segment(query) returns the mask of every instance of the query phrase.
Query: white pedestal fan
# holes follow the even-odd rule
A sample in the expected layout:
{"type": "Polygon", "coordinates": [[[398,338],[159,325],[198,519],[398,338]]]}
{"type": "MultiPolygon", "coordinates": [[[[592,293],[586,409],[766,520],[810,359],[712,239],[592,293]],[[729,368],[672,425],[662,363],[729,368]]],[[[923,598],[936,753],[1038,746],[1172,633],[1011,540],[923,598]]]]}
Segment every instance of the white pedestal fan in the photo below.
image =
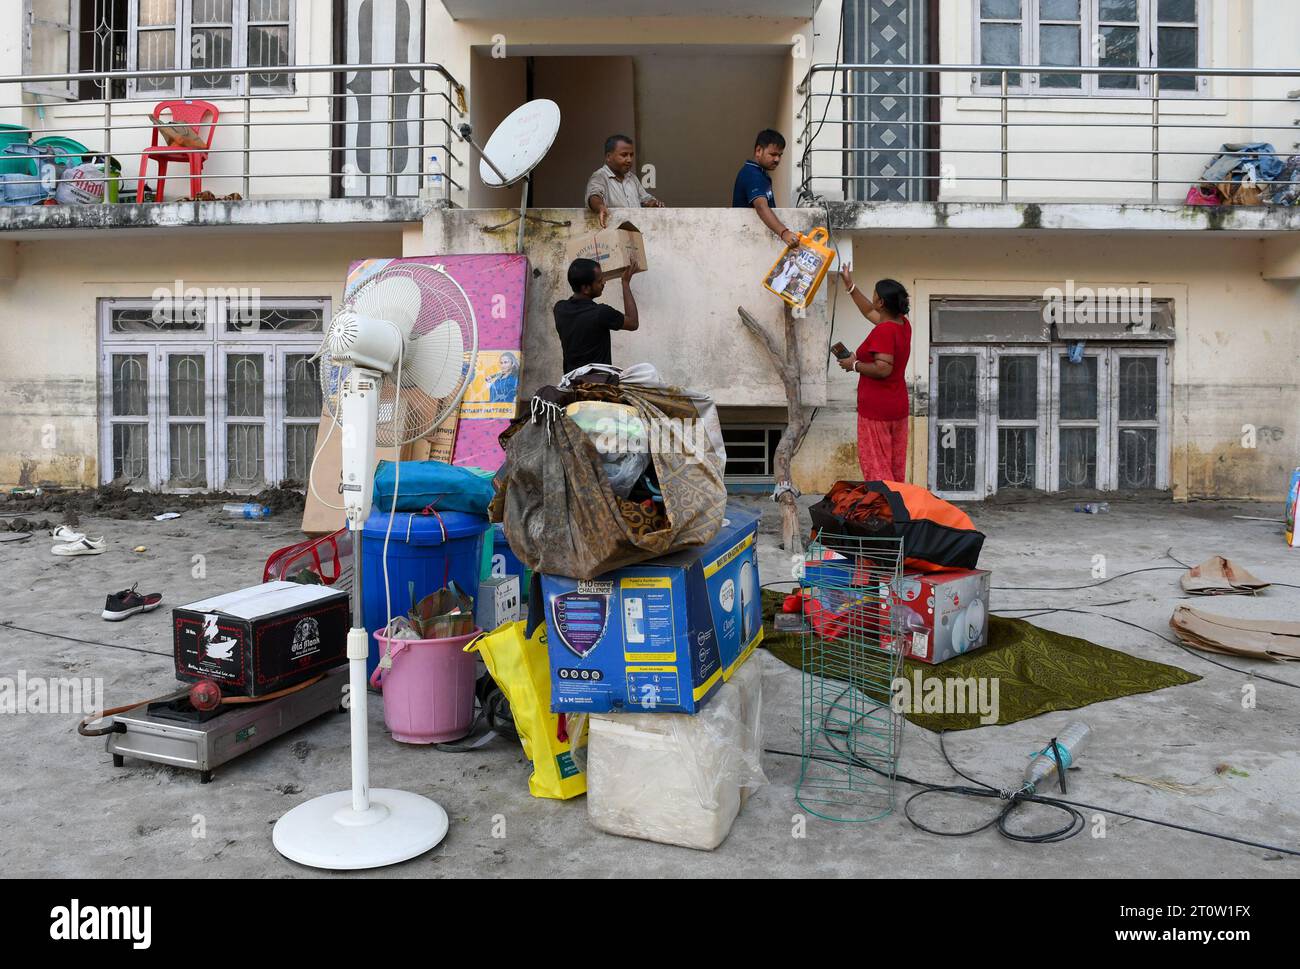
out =
{"type": "Polygon", "coordinates": [[[473,310],[463,289],[443,266],[403,263],[385,267],[358,289],[332,321],[322,344],[321,382],[325,400],[342,434],[342,497],[353,544],[352,626],[347,637],[352,770],[352,790],[323,795],[293,808],[274,825],[273,846],[287,858],[312,867],[337,870],[374,868],[410,859],[438,845],[448,830],[448,817],[441,806],[428,798],[394,789],[369,789],[366,661],[370,646],[362,615],[362,529],[371,509],[377,446],[398,447],[425,437],[454,413],[473,375],[477,352],[477,327],[473,310]]]}

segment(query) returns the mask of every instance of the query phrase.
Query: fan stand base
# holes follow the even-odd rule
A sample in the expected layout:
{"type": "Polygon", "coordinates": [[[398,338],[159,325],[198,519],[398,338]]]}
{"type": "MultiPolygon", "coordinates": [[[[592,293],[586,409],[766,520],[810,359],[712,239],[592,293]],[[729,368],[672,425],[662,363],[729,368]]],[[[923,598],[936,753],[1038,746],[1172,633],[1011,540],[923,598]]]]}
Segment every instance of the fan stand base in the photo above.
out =
{"type": "Polygon", "coordinates": [[[392,789],[377,789],[369,791],[370,809],[360,813],[353,810],[351,790],[321,796],[295,807],[276,823],[273,830],[273,844],[280,853],[290,860],[309,867],[332,870],[351,870],[377,868],[405,861],[427,852],[442,841],[448,831],[448,815],[439,804],[422,796],[392,789]]]}

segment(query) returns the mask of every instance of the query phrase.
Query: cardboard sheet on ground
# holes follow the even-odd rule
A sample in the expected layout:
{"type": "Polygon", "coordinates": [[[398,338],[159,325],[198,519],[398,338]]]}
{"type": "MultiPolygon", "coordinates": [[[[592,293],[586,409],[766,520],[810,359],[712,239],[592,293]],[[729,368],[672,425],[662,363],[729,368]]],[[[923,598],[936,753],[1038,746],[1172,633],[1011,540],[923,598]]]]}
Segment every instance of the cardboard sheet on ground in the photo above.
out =
{"type": "MultiPolygon", "coordinates": [[[[931,678],[942,682],[974,679],[976,684],[998,681],[996,725],[1006,725],[1050,712],[1077,709],[1106,700],[1151,692],[1200,680],[1199,676],[1170,665],[1153,662],[1079,638],[1037,627],[1026,621],[992,616],[989,625],[989,646],[933,667],[907,660],[902,675],[913,686],[919,673],[923,691],[931,678]]],[[[979,709],[963,713],[908,712],[907,719],[917,726],[932,730],[964,730],[992,724],[982,723],[979,709]]],[[[769,625],[762,645],[791,667],[802,668],[802,641],[798,634],[778,633],[769,625]]],[[[781,608],[783,595],[764,590],[763,599],[765,623],[781,608]]],[[[983,699],[992,699],[990,686],[983,699]]],[[[982,699],[977,687],[975,700],[982,699]]]]}
{"type": "Polygon", "coordinates": [[[1209,595],[1250,594],[1268,587],[1269,583],[1258,579],[1241,566],[1221,556],[1213,556],[1200,565],[1189,570],[1180,580],[1183,590],[1192,595],[1209,595]]]}
{"type": "Polygon", "coordinates": [[[1193,648],[1215,653],[1278,661],[1300,661],[1300,622],[1238,619],[1205,613],[1191,607],[1179,606],[1169,622],[1182,642],[1193,648]]]}

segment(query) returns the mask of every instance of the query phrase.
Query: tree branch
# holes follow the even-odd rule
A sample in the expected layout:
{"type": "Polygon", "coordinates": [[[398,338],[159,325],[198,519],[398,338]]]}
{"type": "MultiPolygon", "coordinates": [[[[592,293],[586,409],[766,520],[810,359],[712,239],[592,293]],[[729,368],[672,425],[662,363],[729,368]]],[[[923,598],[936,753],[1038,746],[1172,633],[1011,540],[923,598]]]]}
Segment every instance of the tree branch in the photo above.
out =
{"type": "MultiPolygon", "coordinates": [[[[784,353],[778,349],[775,338],[743,307],[737,307],[743,326],[762,344],[782,383],[787,399],[787,422],[776,448],[773,461],[777,484],[792,484],[792,463],[812,423],[812,411],[801,404],[801,372],[795,322],[790,306],[784,304],[784,353]]],[[[787,551],[798,552],[803,548],[799,535],[798,507],[794,494],[784,491],[778,499],[783,511],[783,546],[787,551]]]]}

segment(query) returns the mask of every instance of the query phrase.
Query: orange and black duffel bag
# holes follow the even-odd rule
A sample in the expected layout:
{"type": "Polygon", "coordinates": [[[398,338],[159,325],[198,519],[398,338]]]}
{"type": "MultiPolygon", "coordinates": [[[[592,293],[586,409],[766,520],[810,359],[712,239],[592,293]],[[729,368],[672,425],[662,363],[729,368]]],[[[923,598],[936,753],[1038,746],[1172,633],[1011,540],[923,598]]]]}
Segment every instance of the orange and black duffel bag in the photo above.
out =
{"type": "Polygon", "coordinates": [[[823,531],[828,534],[867,538],[901,538],[906,567],[923,571],[938,571],[952,568],[975,569],[985,536],[975,528],[969,516],[952,504],[937,497],[923,487],[906,483],[883,481],[857,482],[838,481],[821,501],[810,507],[814,540],[823,531]]]}

